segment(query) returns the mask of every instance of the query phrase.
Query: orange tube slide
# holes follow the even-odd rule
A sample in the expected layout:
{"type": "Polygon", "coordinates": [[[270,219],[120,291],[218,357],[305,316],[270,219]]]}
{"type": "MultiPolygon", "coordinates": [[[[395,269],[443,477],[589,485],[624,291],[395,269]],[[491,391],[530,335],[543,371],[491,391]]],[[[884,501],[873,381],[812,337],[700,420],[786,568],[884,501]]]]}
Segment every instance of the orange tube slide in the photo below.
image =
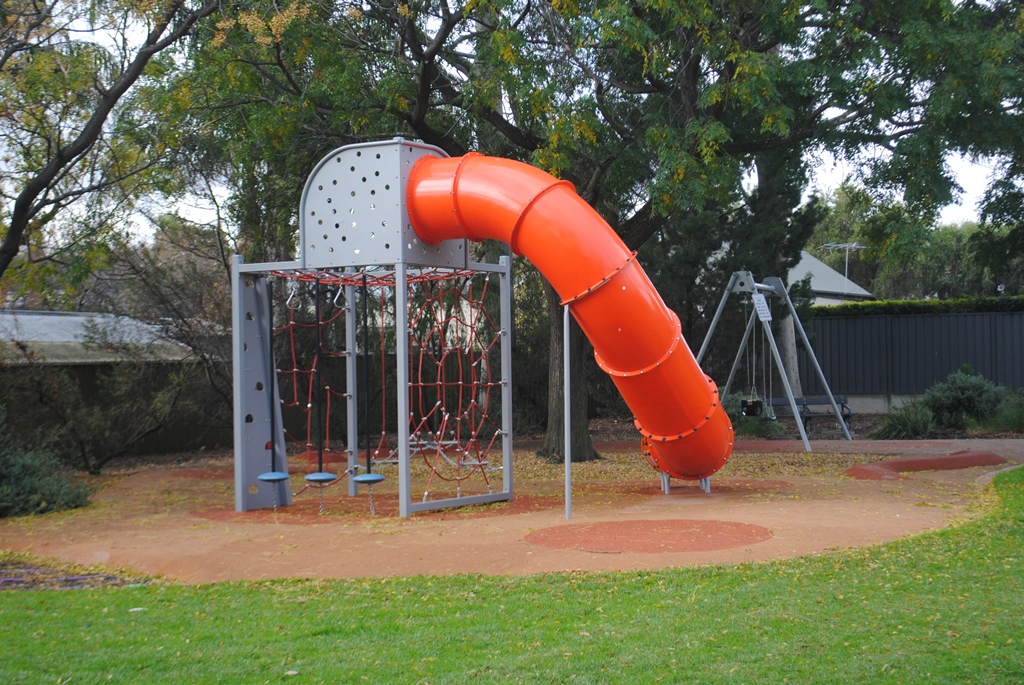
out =
{"type": "Polygon", "coordinates": [[[421,239],[432,244],[448,239],[501,240],[534,264],[561,297],[593,345],[599,366],[609,374],[633,413],[654,466],[676,478],[697,479],[712,475],[725,464],[732,450],[733,428],[719,402],[716,384],[703,373],[682,336],[678,318],[666,305],[628,248],[595,210],[578,196],[572,184],[524,163],[472,153],[459,158],[422,157],[412,168],[407,188],[407,209],[414,229],[421,239]]]}

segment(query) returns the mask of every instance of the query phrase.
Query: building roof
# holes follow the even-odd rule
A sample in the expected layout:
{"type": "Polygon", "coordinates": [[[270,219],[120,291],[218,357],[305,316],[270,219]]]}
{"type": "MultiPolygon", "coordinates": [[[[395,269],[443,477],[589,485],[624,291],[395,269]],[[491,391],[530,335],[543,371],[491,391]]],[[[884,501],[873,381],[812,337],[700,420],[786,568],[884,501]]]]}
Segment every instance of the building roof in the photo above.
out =
{"type": "Polygon", "coordinates": [[[77,365],[111,363],[137,358],[155,361],[173,361],[183,359],[190,355],[188,349],[161,336],[157,327],[134,319],[109,314],[35,311],[0,310],[0,360],[10,364],[27,363],[30,357],[35,363],[51,365],[77,365]]]}
{"type": "Polygon", "coordinates": [[[847,278],[841,273],[830,267],[806,251],[801,251],[801,261],[789,271],[789,283],[794,283],[811,275],[811,287],[816,297],[815,304],[833,304],[845,301],[860,301],[874,298],[873,294],[847,278]]]}

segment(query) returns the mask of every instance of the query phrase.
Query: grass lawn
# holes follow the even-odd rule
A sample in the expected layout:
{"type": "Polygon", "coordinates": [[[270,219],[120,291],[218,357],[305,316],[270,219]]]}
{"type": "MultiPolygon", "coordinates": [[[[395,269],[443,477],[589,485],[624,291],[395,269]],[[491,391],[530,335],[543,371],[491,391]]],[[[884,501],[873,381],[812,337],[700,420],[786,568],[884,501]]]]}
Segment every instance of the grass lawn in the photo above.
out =
{"type": "Polygon", "coordinates": [[[299,580],[195,586],[152,585],[96,590],[9,591],[0,593],[0,682],[5,683],[458,683],[513,682],[544,683],[1024,683],[1024,468],[997,477],[991,512],[960,526],[880,546],[782,562],[607,574],[554,574],[520,578],[463,576],[339,581],[299,580]]]}

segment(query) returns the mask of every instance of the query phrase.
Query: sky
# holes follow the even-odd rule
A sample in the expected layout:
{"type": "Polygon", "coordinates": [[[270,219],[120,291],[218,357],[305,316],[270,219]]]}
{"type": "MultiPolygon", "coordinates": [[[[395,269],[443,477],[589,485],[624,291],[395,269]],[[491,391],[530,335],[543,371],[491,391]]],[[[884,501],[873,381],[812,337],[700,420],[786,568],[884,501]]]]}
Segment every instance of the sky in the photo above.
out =
{"type": "MultiPolygon", "coordinates": [[[[978,221],[978,205],[993,170],[991,164],[984,161],[974,162],[958,156],[947,160],[964,192],[960,195],[959,202],[945,207],[940,214],[939,224],[953,224],[978,221]]],[[[831,160],[823,162],[816,172],[811,187],[820,191],[833,190],[841,184],[845,177],[856,171],[856,165],[848,162],[831,160]]]]}

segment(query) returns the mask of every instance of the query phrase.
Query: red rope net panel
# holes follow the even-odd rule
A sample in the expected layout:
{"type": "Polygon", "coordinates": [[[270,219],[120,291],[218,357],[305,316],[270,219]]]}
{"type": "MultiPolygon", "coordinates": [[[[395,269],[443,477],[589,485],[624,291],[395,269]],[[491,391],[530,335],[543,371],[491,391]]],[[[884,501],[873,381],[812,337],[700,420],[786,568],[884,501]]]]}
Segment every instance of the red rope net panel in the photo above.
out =
{"type": "MultiPolygon", "coordinates": [[[[359,468],[364,460],[367,418],[364,407],[364,393],[370,391],[370,432],[377,435],[369,452],[376,470],[398,463],[395,369],[395,272],[368,271],[355,273],[317,272],[274,272],[276,277],[288,280],[287,320],[275,329],[279,347],[286,349],[278,373],[286,432],[310,472],[325,470],[344,476],[350,449],[359,468]],[[360,445],[345,445],[346,438],[345,331],[345,316],[353,316],[359,332],[354,353],[360,356],[354,400],[359,408],[360,445]],[[364,275],[369,323],[369,349],[365,349],[362,314],[364,275]],[[364,378],[361,354],[370,356],[373,378],[364,378]],[[346,301],[344,286],[355,286],[355,302],[346,301]]],[[[498,294],[485,273],[441,269],[409,275],[409,423],[411,468],[415,487],[422,487],[424,502],[431,493],[460,496],[465,482],[475,476],[481,492],[491,492],[488,455],[501,436],[500,328],[497,322],[498,294]]]]}
{"type": "Polygon", "coordinates": [[[316,274],[274,274],[291,279],[286,303],[287,321],[275,330],[275,335],[285,339],[285,358],[277,370],[282,409],[301,416],[301,421],[285,421],[286,437],[300,448],[299,459],[305,460],[306,472],[327,471],[344,474],[344,468],[338,468],[343,460],[347,464],[347,454],[343,435],[339,450],[334,448],[331,417],[336,405],[343,407],[346,396],[343,378],[337,368],[347,355],[344,345],[344,318],[347,312],[343,286],[337,274],[320,273],[316,274]],[[296,433],[298,425],[304,427],[304,435],[296,433]]]}
{"type": "Polygon", "coordinates": [[[439,481],[453,483],[461,496],[463,482],[478,473],[490,493],[488,454],[502,435],[500,423],[500,328],[486,305],[497,296],[490,291],[488,278],[479,276],[423,282],[418,293],[409,295],[414,308],[410,318],[410,348],[411,450],[421,456],[429,472],[424,492],[424,501],[439,481]]]}

